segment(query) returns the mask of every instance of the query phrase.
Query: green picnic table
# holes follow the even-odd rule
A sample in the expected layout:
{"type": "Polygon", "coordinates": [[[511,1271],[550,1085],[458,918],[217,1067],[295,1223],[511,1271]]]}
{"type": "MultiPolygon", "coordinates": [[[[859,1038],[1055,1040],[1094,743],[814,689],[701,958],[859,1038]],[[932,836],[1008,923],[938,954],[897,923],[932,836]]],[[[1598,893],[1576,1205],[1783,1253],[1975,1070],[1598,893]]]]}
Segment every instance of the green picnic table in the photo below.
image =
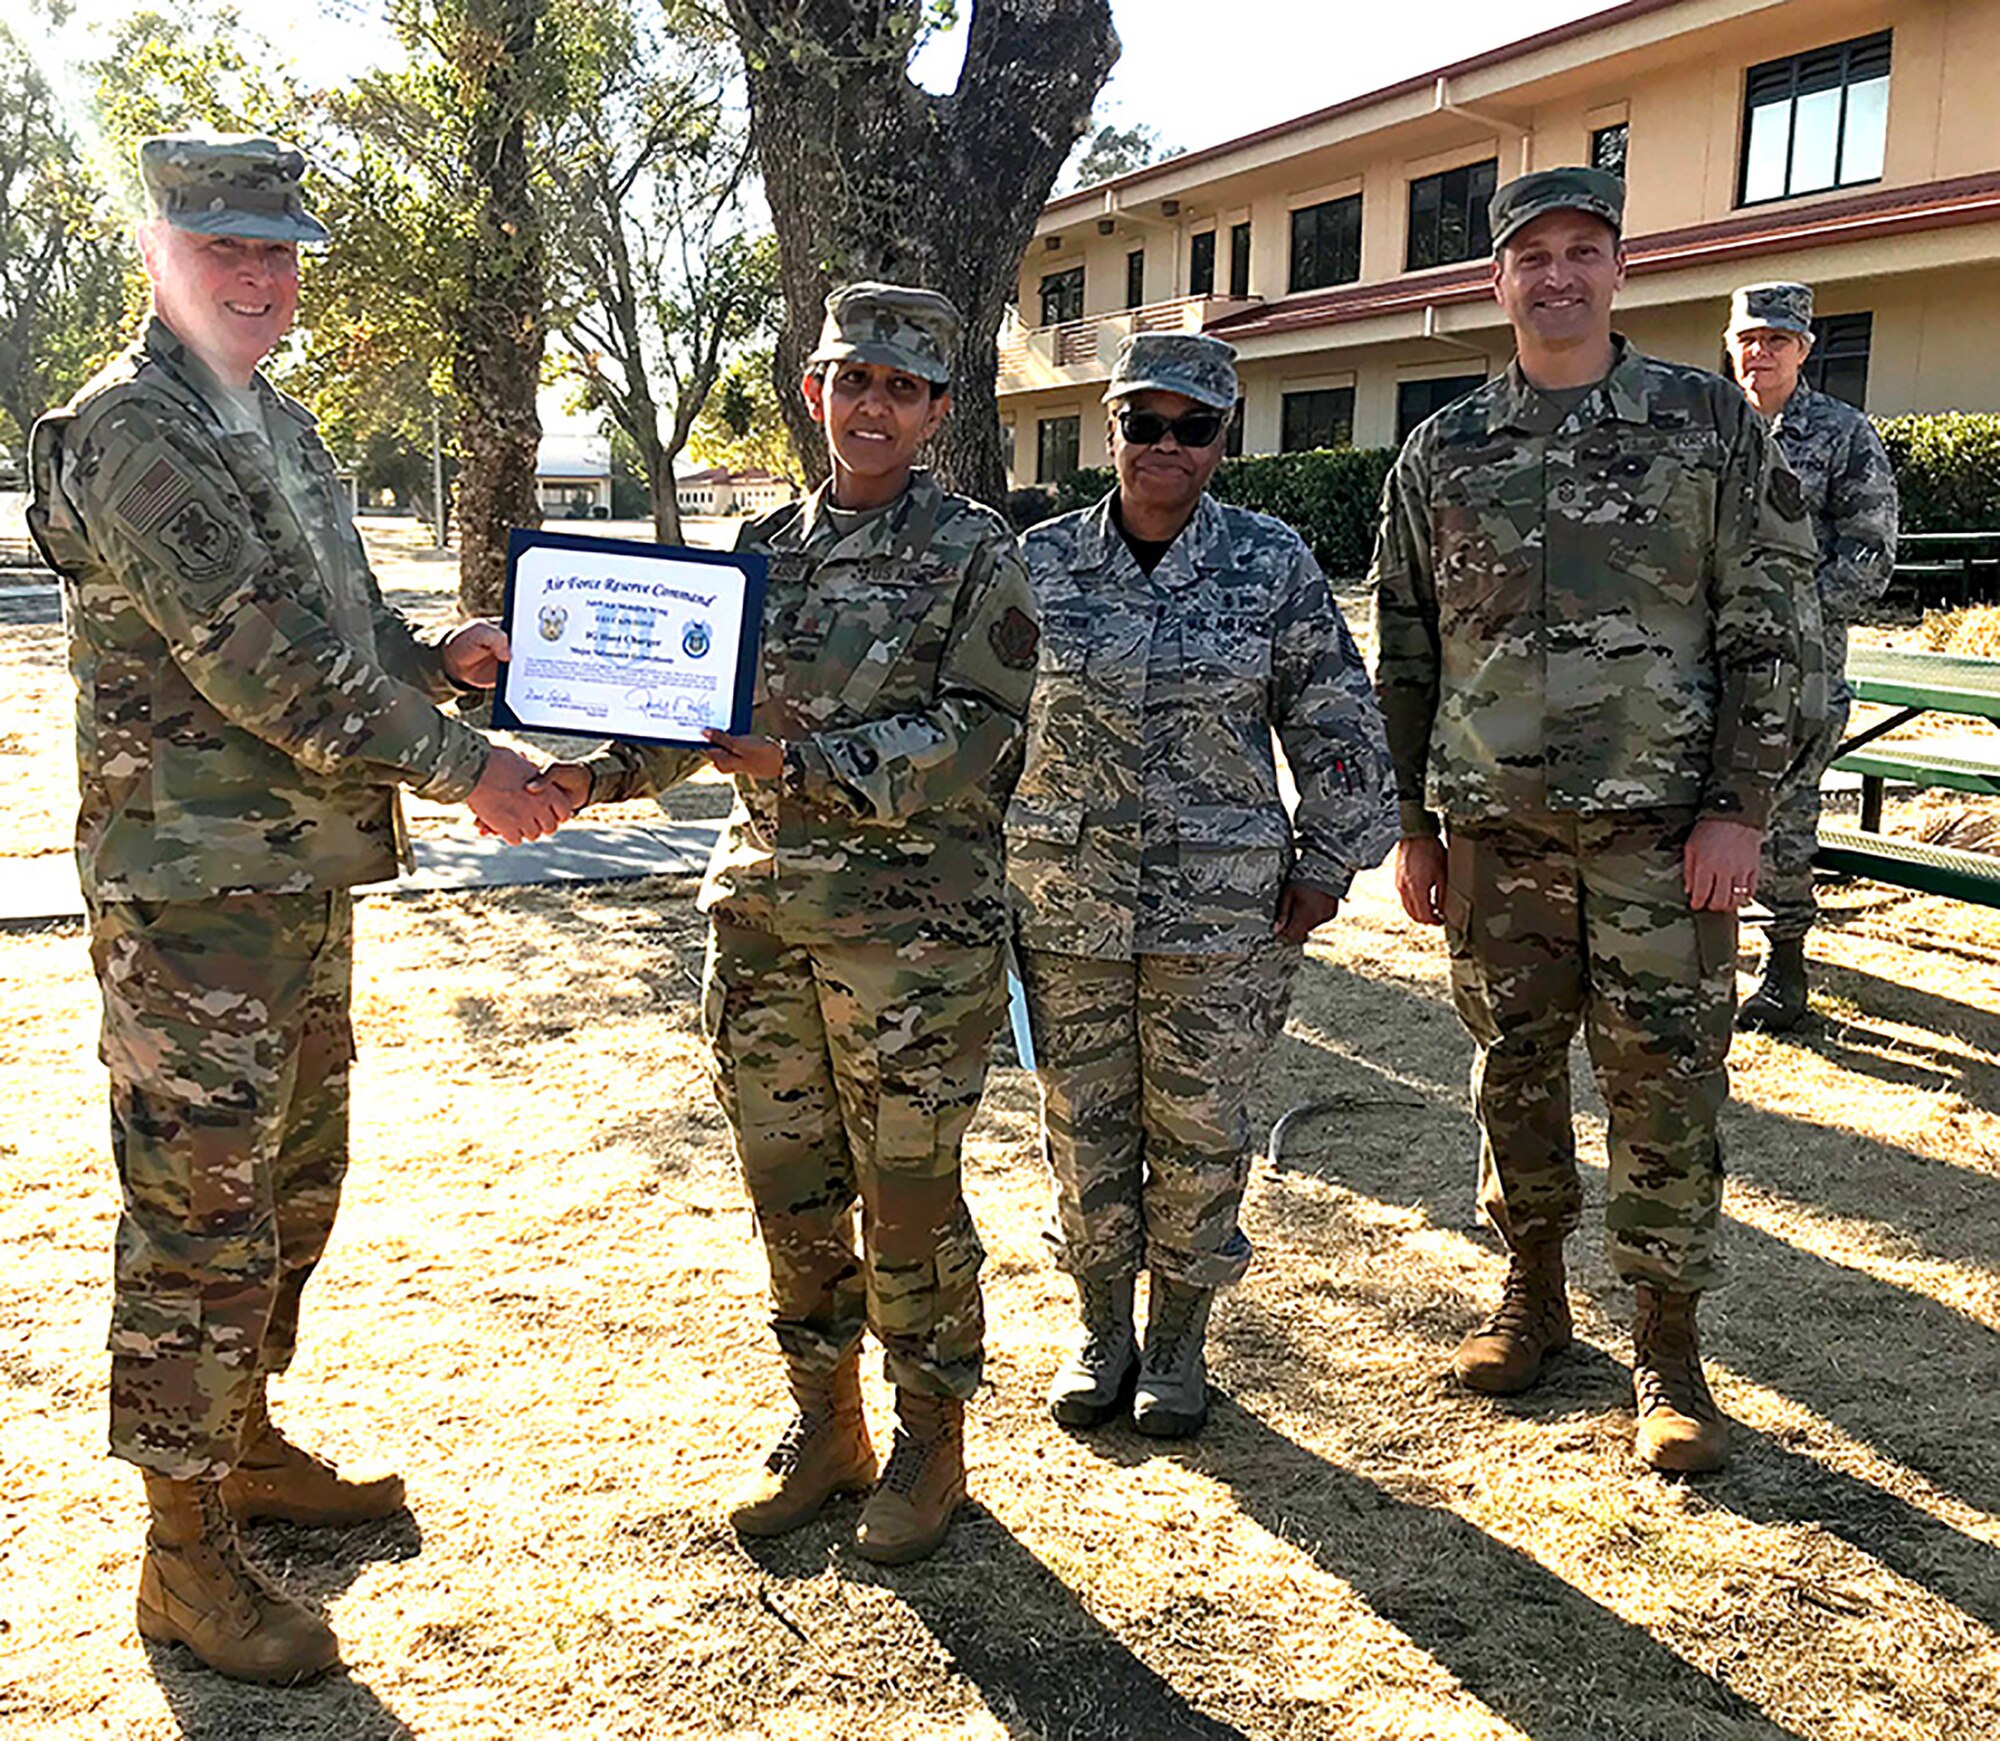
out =
{"type": "Polygon", "coordinates": [[[1844,740],[1834,767],[1862,776],[1860,828],[1821,827],[1816,861],[1827,868],[1983,904],[2000,906],[2000,857],[1899,839],[1881,834],[1884,785],[1888,780],[2000,797],[2000,763],[1958,753],[1932,753],[1919,744],[1869,746],[1921,716],[1934,712],[2000,723],[2000,659],[1862,647],[1850,651],[1847,680],[1858,699],[1890,706],[1897,711],[1844,740]]]}

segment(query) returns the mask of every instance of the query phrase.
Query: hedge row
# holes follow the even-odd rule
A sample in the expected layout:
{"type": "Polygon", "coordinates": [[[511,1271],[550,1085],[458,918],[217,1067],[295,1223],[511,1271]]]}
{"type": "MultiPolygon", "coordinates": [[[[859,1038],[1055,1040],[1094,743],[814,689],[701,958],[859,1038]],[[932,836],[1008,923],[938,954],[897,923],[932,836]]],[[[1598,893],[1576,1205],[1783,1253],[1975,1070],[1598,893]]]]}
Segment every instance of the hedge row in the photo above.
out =
{"type": "MultiPolygon", "coordinates": [[[[1348,579],[1365,573],[1370,560],[1382,484],[1395,455],[1390,449],[1338,449],[1228,460],[1218,469],[1212,488],[1219,499],[1278,517],[1301,532],[1327,575],[1348,579]]],[[[1876,419],[1900,481],[1903,530],[1914,532],[2000,529],[2000,414],[1950,413],[1876,419]]],[[[1103,468],[1076,472],[1051,489],[1014,492],[1009,504],[1018,524],[1095,503],[1113,486],[1113,473],[1103,468]]]]}

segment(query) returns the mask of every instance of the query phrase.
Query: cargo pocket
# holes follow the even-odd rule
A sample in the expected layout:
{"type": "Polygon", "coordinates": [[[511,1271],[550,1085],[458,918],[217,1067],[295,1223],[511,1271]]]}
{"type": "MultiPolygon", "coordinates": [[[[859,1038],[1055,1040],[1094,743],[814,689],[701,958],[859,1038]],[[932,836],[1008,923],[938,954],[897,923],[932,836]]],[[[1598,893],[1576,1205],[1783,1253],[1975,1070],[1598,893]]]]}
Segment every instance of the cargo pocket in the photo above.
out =
{"type": "Polygon", "coordinates": [[[1731,911],[1698,910],[1693,914],[1700,971],[1703,981],[1725,973],[1733,974],[1738,954],[1738,916],[1731,911]]]}
{"type": "Polygon", "coordinates": [[[151,1361],[170,1356],[193,1356],[201,1347],[202,1300],[198,1294],[119,1295],[112,1304],[107,1349],[114,1357],[137,1361],[151,1361]]]}
{"type": "Polygon", "coordinates": [[[1447,841],[1447,866],[1443,905],[1444,923],[1449,946],[1454,953],[1461,952],[1469,944],[1473,912],[1474,864],[1477,847],[1474,837],[1455,833],[1447,841]]]}

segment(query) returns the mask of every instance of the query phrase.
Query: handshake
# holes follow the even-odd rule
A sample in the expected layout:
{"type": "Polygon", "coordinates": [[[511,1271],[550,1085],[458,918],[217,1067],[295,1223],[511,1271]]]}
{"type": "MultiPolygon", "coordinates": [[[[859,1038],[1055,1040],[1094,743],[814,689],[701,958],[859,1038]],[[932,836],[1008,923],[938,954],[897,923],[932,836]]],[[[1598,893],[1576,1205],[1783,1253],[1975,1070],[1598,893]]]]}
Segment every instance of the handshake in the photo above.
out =
{"type": "Polygon", "coordinates": [[[508,747],[496,744],[491,748],[478,781],[466,800],[482,834],[495,836],[512,845],[543,839],[576,815],[589,800],[592,779],[589,770],[577,763],[554,763],[544,766],[508,747]]]}

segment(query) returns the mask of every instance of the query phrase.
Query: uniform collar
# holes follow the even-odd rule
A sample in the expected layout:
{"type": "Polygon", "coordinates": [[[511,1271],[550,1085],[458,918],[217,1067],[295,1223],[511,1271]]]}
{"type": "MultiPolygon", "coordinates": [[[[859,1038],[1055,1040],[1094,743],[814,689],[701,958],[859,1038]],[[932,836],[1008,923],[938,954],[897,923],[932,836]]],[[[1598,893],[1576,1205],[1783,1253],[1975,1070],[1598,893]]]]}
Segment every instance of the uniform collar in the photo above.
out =
{"type": "Polygon", "coordinates": [[[1783,429],[1802,429],[1810,426],[1820,413],[1822,396],[1801,377],[1785,404],[1771,420],[1771,427],[1774,433],[1783,429]]]}
{"type": "Polygon", "coordinates": [[[823,546],[827,555],[853,540],[865,540],[880,553],[918,555],[927,544],[940,516],[944,492],[929,470],[917,467],[903,493],[883,511],[846,532],[830,517],[832,480],[828,478],[809,495],[797,521],[801,547],[823,546]]]}
{"type": "MultiPolygon", "coordinates": [[[[1649,422],[1651,391],[1644,355],[1615,331],[1612,335],[1614,362],[1608,375],[1596,385],[1573,414],[1591,421],[1613,420],[1637,425],[1649,422]]],[[[1508,430],[1537,435],[1551,434],[1558,421],[1548,400],[1525,379],[1517,356],[1510,364],[1487,406],[1487,432],[1492,435],[1508,430]]]]}
{"type": "MultiPolygon", "coordinates": [[[[149,315],[140,341],[144,354],[198,402],[219,433],[224,429],[217,409],[228,390],[199,356],[156,313],[149,315]]],[[[294,421],[309,421],[302,409],[271,387],[261,370],[256,371],[247,390],[267,415],[275,409],[294,421]]]]}
{"type": "MultiPolygon", "coordinates": [[[[1221,506],[1206,489],[1199,498],[1194,515],[1162,557],[1150,578],[1154,583],[1170,586],[1186,584],[1203,572],[1229,568],[1233,561],[1233,541],[1221,506]]],[[[1138,568],[1112,514],[1118,491],[1114,488],[1087,512],[1075,548],[1075,568],[1100,569],[1114,564],[1121,558],[1138,568]]]]}

